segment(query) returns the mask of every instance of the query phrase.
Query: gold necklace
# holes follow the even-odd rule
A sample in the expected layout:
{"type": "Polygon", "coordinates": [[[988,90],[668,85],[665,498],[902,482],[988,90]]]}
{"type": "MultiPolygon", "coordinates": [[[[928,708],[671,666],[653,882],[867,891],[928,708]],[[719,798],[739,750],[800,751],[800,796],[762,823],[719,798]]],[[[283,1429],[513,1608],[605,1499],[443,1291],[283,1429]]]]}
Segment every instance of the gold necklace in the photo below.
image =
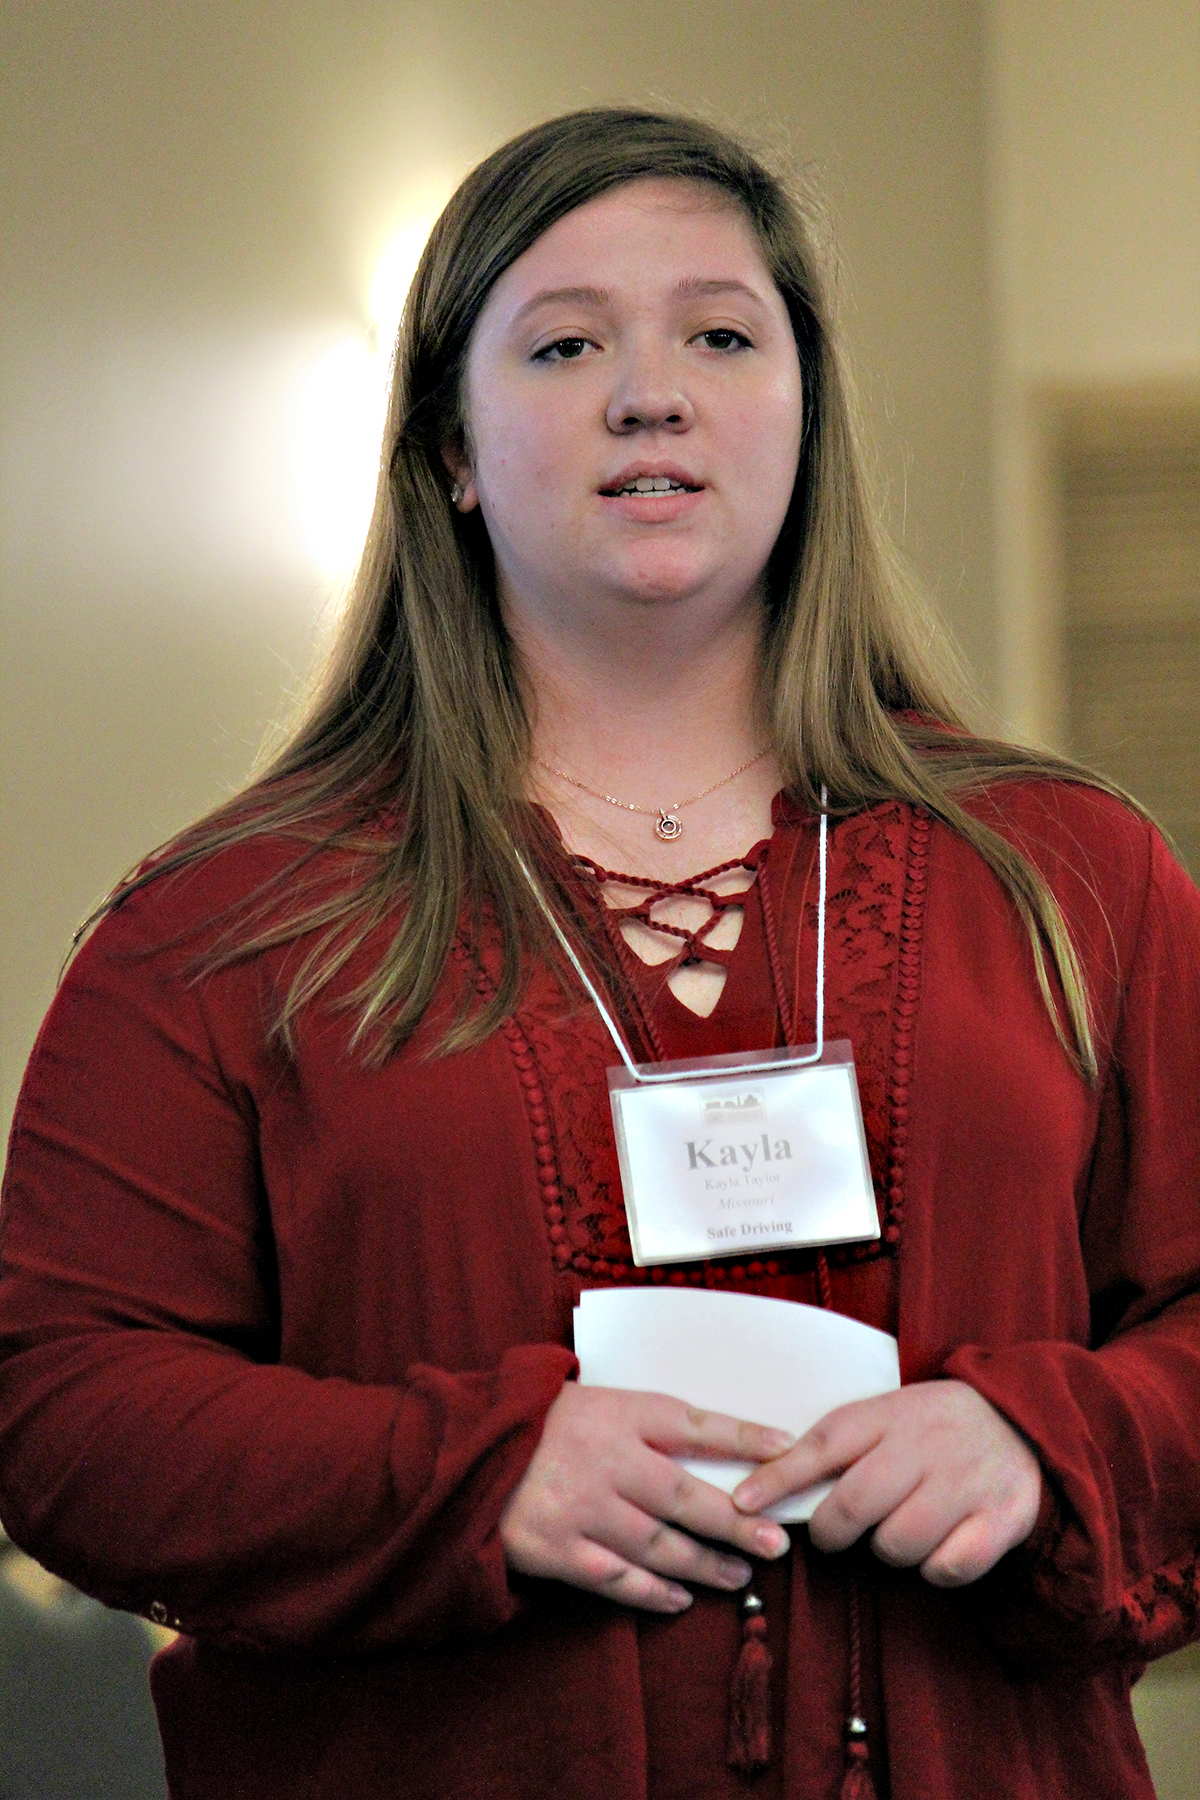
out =
{"type": "Polygon", "coordinates": [[[657,815],[654,829],[657,836],[664,841],[674,841],[680,837],[683,827],[678,814],[683,808],[696,802],[727,784],[761,760],[770,748],[769,743],[736,769],[696,794],[677,801],[670,807],[645,807],[626,802],[614,796],[595,790],[567,773],[548,764],[535,756],[533,760],[537,766],[583,792],[621,809],[648,816],[657,815]]]}

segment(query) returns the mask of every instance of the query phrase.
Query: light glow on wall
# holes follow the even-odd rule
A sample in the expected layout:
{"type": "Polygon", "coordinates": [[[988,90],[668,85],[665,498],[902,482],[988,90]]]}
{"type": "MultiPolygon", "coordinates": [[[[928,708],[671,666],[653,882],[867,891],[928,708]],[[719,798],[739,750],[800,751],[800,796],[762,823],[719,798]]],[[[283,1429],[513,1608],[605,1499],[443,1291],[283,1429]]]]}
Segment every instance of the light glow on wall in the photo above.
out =
{"type": "Polygon", "coordinates": [[[305,372],[300,391],[296,425],[295,488],[300,527],[309,554],[320,575],[333,582],[343,577],[361,548],[370,517],[376,480],[385,394],[386,368],[363,336],[346,335],[333,343],[305,372]]]}
{"type": "Polygon", "coordinates": [[[419,260],[439,212],[439,207],[432,212],[413,217],[400,227],[379,257],[368,291],[369,312],[380,352],[389,359],[397,335],[403,306],[414,277],[419,260]]]}
{"type": "Polygon", "coordinates": [[[300,530],[312,561],[323,580],[333,583],[346,578],[361,550],[374,499],[391,361],[403,306],[427,238],[450,192],[445,189],[422,191],[420,210],[410,210],[378,256],[366,293],[367,331],[345,335],[329,344],[305,372],[300,389],[295,442],[295,490],[300,530]]]}

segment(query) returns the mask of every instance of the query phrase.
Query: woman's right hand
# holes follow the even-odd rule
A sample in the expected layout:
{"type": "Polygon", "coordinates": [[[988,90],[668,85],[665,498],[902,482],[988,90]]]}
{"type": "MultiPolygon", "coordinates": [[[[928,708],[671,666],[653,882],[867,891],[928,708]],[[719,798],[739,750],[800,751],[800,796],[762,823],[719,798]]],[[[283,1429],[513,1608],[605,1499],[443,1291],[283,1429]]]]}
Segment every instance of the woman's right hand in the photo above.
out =
{"type": "Polygon", "coordinates": [[[509,1565],[520,1573],[560,1580],[644,1610],[675,1614],[692,1603],[685,1580],[731,1591],[745,1586],[752,1572],[744,1559],[695,1540],[718,1539],[751,1556],[774,1558],[786,1552],[790,1540],[779,1525],[764,1517],[740,1515],[728,1495],[683,1470],[672,1458],[709,1456],[759,1462],[779,1456],[795,1441],[785,1433],[692,1406],[663,1395],[584,1386],[568,1381],[548,1411],[540,1443],[501,1517],[499,1531],[509,1565]]]}

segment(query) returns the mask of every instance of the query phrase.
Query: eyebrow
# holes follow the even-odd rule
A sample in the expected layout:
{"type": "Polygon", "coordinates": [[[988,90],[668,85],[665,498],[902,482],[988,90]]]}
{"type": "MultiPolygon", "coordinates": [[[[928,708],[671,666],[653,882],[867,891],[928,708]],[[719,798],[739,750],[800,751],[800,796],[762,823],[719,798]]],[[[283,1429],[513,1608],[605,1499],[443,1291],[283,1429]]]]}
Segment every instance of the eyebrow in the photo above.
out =
{"type": "MultiPolygon", "coordinates": [[[[537,292],[513,314],[512,324],[516,324],[532,312],[545,305],[568,303],[601,307],[609,303],[612,297],[609,290],[590,286],[569,286],[537,292]]],[[[760,305],[764,305],[763,297],[750,286],[734,278],[715,278],[685,277],[676,285],[676,292],[683,298],[719,296],[725,294],[740,294],[760,305]]]]}
{"type": "Polygon", "coordinates": [[[734,278],[716,279],[690,277],[682,279],[677,285],[677,291],[684,297],[708,297],[731,293],[743,295],[760,305],[764,304],[762,295],[745,283],[734,278]]]}
{"type": "Polygon", "coordinates": [[[539,291],[521,306],[513,316],[512,324],[516,323],[538,308],[547,304],[566,303],[600,306],[607,304],[611,297],[608,290],[587,286],[576,286],[539,291]]]}

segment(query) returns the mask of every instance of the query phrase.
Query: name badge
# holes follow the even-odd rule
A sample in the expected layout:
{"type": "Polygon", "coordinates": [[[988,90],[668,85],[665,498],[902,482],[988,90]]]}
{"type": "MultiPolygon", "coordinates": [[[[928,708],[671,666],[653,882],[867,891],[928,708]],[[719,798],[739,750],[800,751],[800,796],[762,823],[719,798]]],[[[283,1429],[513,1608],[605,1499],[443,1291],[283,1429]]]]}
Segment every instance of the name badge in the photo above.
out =
{"type": "Polygon", "coordinates": [[[756,1256],[784,1249],[875,1239],[880,1233],[851,1046],[842,1039],[816,1047],[745,1052],[684,1061],[610,1068],[608,1083],[634,1262],[641,1266],[734,1256],[756,1256]]]}

